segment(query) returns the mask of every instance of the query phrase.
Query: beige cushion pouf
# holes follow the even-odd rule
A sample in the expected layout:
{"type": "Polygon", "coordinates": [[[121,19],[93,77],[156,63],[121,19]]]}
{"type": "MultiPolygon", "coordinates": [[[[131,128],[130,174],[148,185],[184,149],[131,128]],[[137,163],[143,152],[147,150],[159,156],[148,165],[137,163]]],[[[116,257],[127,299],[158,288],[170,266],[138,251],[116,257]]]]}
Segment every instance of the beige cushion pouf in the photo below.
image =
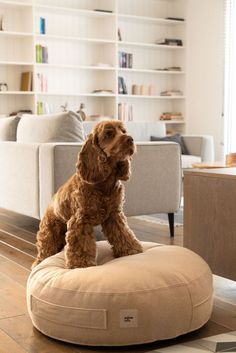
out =
{"type": "Polygon", "coordinates": [[[159,244],[143,242],[144,252],[140,254],[118,258],[114,258],[109,244],[105,241],[97,242],[97,266],[88,268],[71,270],[65,269],[64,252],[59,253],[45,260],[33,269],[28,280],[27,291],[28,310],[34,326],[47,336],[68,342],[86,345],[102,346],[129,345],[151,342],[158,340],[169,339],[197,329],[204,325],[209,319],[211,314],[213,293],[212,280],[212,274],[207,264],[197,255],[191,251],[181,247],[173,246],[163,246],[159,244]]]}

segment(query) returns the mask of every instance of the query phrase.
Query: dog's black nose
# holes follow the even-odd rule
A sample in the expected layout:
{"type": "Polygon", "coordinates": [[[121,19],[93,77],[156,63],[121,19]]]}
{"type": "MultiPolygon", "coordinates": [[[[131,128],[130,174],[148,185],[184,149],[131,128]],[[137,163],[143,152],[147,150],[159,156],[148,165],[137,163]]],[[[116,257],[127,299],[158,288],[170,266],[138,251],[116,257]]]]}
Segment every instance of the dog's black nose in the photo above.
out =
{"type": "Polygon", "coordinates": [[[132,137],[130,136],[128,136],[127,139],[127,143],[129,144],[133,144],[134,141],[132,137]]]}

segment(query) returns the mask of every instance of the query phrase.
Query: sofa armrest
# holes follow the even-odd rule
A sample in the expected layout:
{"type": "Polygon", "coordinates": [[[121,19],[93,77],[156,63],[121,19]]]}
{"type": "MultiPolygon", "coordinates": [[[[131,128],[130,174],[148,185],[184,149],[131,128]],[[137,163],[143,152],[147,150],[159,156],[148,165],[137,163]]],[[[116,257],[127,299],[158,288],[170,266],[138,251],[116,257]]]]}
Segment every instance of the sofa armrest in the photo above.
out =
{"type": "Polygon", "coordinates": [[[184,142],[187,148],[190,155],[198,156],[201,157],[202,162],[210,162],[214,161],[214,145],[213,136],[207,135],[183,135],[184,142]]]}
{"type": "Polygon", "coordinates": [[[181,153],[179,144],[170,142],[136,142],[137,152],[134,156],[132,163],[132,175],[130,180],[125,183],[126,196],[125,209],[126,216],[160,213],[174,213],[179,209],[181,196],[181,153]]]}
{"type": "Polygon", "coordinates": [[[35,143],[20,143],[3,141],[5,142],[0,142],[0,159],[1,163],[0,168],[1,169],[0,176],[0,207],[35,218],[39,218],[39,161],[39,144],[35,143]]]}
{"type": "MultiPolygon", "coordinates": [[[[130,180],[125,183],[126,193],[125,212],[127,216],[156,213],[171,213],[177,211],[180,203],[181,187],[181,167],[180,148],[178,144],[169,142],[137,142],[137,153],[134,155],[132,163],[132,175],[130,180]]],[[[40,215],[43,216],[45,210],[53,195],[57,190],[75,171],[75,166],[78,152],[80,151],[82,145],[77,143],[48,143],[40,145],[40,152],[39,156],[40,164],[40,215]]]]}

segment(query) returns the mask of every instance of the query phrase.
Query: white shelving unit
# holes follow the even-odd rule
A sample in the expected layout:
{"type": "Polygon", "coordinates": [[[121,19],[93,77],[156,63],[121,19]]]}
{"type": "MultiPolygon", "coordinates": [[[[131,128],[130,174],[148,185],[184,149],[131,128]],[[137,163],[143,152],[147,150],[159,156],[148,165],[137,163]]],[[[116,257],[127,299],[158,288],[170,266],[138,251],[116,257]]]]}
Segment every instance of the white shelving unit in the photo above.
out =
{"type": "MultiPolygon", "coordinates": [[[[3,29],[0,33],[0,82],[7,83],[8,91],[0,92],[0,114],[9,113],[22,109],[29,109],[36,113],[40,106],[41,113],[59,111],[61,106],[67,103],[69,109],[78,110],[81,102],[85,103],[87,115],[104,116],[118,118],[118,104],[126,108],[132,105],[133,121],[157,121],[163,112],[181,112],[185,118],[185,21],[176,20],[175,18],[185,19],[186,0],[26,0],[20,1],[0,0],[0,21],[3,17],[3,29]],[[33,74],[32,91],[20,91],[21,74],[30,70],[33,74]],[[36,62],[36,44],[48,48],[48,63],[36,62]],[[132,68],[119,67],[119,52],[132,53],[132,68]],[[157,41],[164,38],[182,39],[183,45],[157,45],[157,41]],[[127,94],[121,94],[118,90],[118,77],[123,77],[127,90],[127,94]],[[184,94],[180,96],[161,96],[161,92],[167,90],[180,90],[184,94]],[[144,94],[132,95],[132,85],[145,87],[144,94]],[[46,34],[40,33],[40,17],[45,18],[46,34]],[[181,71],[163,69],[176,66],[181,67],[181,71]],[[147,94],[150,85],[152,95],[147,94]],[[118,37],[118,28],[121,35],[121,41],[118,37]],[[103,90],[103,94],[96,91],[103,90]]],[[[185,121],[163,121],[168,130],[184,131],[185,121]]]]}

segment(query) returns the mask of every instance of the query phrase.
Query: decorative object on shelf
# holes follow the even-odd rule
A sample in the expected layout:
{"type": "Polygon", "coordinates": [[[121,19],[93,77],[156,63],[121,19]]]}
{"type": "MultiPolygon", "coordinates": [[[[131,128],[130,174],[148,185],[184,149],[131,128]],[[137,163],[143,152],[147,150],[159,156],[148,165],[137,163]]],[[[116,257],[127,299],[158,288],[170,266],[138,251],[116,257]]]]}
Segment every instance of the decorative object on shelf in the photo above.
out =
{"type": "Polygon", "coordinates": [[[128,94],[127,88],[125,82],[124,78],[119,76],[118,79],[118,90],[119,94],[128,94]]]}
{"type": "Polygon", "coordinates": [[[22,72],[21,77],[21,83],[20,90],[23,91],[32,91],[33,85],[32,86],[33,80],[33,73],[32,71],[28,71],[26,72],[22,72]]]}
{"type": "Polygon", "coordinates": [[[148,88],[148,95],[153,96],[157,95],[156,94],[156,89],[154,85],[149,85],[148,88]]]}
{"type": "Polygon", "coordinates": [[[3,28],[3,20],[4,16],[0,14],[0,31],[1,31],[5,30],[3,28]]]}
{"type": "Polygon", "coordinates": [[[118,120],[125,121],[133,121],[133,106],[126,103],[119,103],[118,106],[118,120]]]}
{"type": "Polygon", "coordinates": [[[163,121],[170,120],[182,120],[184,119],[182,113],[180,112],[163,112],[161,116],[160,115],[160,120],[165,120],[163,121]]]}
{"type": "Polygon", "coordinates": [[[118,29],[118,40],[121,41],[122,41],[121,31],[119,27],[118,29]]]}
{"type": "Polygon", "coordinates": [[[156,43],[156,44],[161,45],[177,46],[183,46],[183,43],[181,39],[168,38],[164,38],[164,39],[157,40],[156,43]]]}
{"type": "Polygon", "coordinates": [[[228,166],[235,167],[236,165],[236,153],[230,153],[226,155],[226,165],[228,166]]]}
{"type": "Polygon", "coordinates": [[[0,91],[8,91],[8,87],[7,83],[0,83],[0,91]]]}
{"type": "Polygon", "coordinates": [[[134,84],[132,86],[132,95],[140,95],[140,85],[134,84]]]}
{"type": "Polygon", "coordinates": [[[146,95],[144,96],[148,95],[148,86],[146,85],[141,85],[140,88],[140,94],[142,95],[146,95]]]}
{"type": "Polygon", "coordinates": [[[36,44],[36,63],[48,63],[48,47],[40,45],[41,44],[36,44]]]}
{"type": "Polygon", "coordinates": [[[42,34],[46,34],[45,23],[45,18],[41,17],[39,19],[39,33],[42,34]]]}
{"type": "Polygon", "coordinates": [[[151,96],[155,96],[156,94],[156,90],[154,85],[146,85],[142,84],[142,85],[133,84],[131,89],[132,95],[138,95],[151,96]]]}
{"type": "Polygon", "coordinates": [[[122,68],[132,68],[133,66],[133,54],[119,51],[118,55],[119,63],[119,67],[122,68]]]}
{"type": "Polygon", "coordinates": [[[85,112],[84,111],[85,105],[86,104],[82,103],[81,102],[79,110],[75,112],[78,113],[83,121],[85,121],[87,117],[85,112]]]}
{"type": "Polygon", "coordinates": [[[160,92],[160,95],[163,96],[181,96],[183,95],[182,91],[178,90],[168,90],[160,92]]]}
{"type": "Polygon", "coordinates": [[[64,104],[60,106],[61,111],[64,112],[68,110],[68,102],[65,102],[64,104]]]}

